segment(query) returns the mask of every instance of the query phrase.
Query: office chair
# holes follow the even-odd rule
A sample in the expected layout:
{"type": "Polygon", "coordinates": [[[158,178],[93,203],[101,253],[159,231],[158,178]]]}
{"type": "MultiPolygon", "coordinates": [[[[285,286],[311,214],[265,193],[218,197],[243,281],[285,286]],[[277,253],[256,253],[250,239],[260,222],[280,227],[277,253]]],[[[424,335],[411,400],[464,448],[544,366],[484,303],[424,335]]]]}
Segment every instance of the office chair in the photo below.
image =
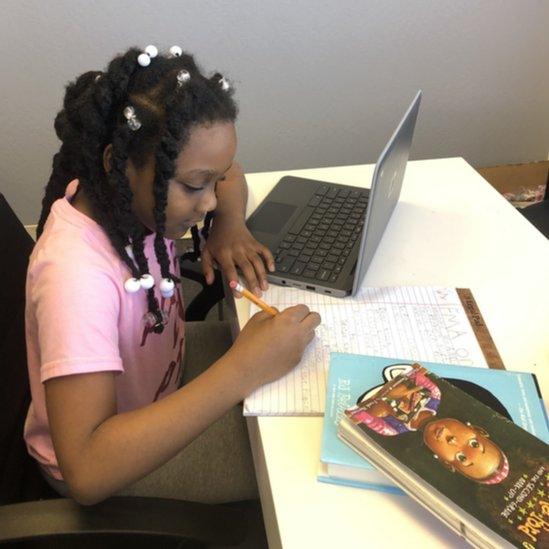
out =
{"type": "Polygon", "coordinates": [[[549,238],[549,170],[547,176],[547,181],[543,200],[519,210],[546,238],[549,238]]]}
{"type": "Polygon", "coordinates": [[[24,323],[26,268],[34,243],[0,192],[0,349],[0,543],[20,547],[108,547],[127,542],[133,547],[218,547],[235,546],[244,540],[247,532],[246,515],[241,509],[219,505],[210,505],[158,498],[114,497],[94,506],[83,507],[69,499],[60,498],[41,476],[36,463],[28,454],[23,439],[23,427],[30,400],[30,392],[27,371],[24,323]]]}

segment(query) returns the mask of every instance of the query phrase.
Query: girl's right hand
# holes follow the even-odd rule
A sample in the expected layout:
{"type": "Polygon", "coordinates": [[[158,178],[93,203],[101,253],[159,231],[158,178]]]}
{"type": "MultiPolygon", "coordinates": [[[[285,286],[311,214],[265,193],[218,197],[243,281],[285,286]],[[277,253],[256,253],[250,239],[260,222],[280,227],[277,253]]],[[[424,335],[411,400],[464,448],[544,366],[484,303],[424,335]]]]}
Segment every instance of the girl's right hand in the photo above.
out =
{"type": "Polygon", "coordinates": [[[278,379],[290,371],[299,362],[306,347],[313,339],[315,334],[314,330],[321,323],[321,318],[318,313],[310,311],[306,305],[297,305],[286,309],[274,316],[264,312],[259,312],[252,317],[243,329],[228,353],[234,359],[239,375],[244,376],[243,380],[248,394],[260,386],[278,379]]]}

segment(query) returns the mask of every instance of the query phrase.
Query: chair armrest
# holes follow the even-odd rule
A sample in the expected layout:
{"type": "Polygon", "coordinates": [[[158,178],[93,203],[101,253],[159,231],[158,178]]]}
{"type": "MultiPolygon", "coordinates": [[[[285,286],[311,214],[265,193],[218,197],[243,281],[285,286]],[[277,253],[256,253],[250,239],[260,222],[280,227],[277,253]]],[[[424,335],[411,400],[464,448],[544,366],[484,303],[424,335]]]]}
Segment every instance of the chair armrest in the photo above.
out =
{"type": "Polygon", "coordinates": [[[153,545],[170,538],[174,540],[184,538],[208,545],[213,544],[233,545],[242,541],[246,535],[245,515],[241,510],[223,506],[202,504],[170,499],[139,497],[114,497],[92,506],[82,506],[70,499],[45,500],[0,506],[0,544],[25,540],[70,536],[76,541],[77,536],[110,535],[120,535],[149,537],[153,545]]]}

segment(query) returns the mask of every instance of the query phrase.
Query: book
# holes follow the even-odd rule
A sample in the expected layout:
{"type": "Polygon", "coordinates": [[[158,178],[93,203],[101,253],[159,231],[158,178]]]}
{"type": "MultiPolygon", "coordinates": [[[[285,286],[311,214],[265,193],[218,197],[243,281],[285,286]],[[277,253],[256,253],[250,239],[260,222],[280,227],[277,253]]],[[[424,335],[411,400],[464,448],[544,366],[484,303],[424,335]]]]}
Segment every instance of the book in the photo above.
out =
{"type": "Polygon", "coordinates": [[[474,546],[483,548],[520,547],[527,549],[549,547],[549,445],[451,383],[416,363],[413,368],[398,375],[369,394],[362,396],[359,402],[346,409],[339,425],[339,436],[352,448],[386,474],[409,495],[474,546]]]}
{"type": "MultiPolygon", "coordinates": [[[[326,407],[323,429],[319,469],[317,477],[318,481],[364,488],[375,489],[400,494],[404,494],[389,478],[351,449],[338,438],[338,426],[345,409],[357,403],[383,384],[404,372],[412,369],[413,361],[394,358],[387,358],[339,353],[332,353],[327,384],[326,407]]],[[[471,394],[545,442],[549,442],[549,430],[544,406],[534,374],[480,368],[476,368],[429,362],[421,362],[426,368],[471,394]]]]}
{"type": "MultiPolygon", "coordinates": [[[[271,285],[263,297],[265,301],[280,310],[301,302],[321,314],[322,324],[316,329],[316,337],[306,350],[298,366],[280,379],[259,388],[244,400],[244,415],[323,415],[325,408],[326,382],[331,352],[343,352],[379,356],[405,356],[413,360],[437,362],[503,369],[504,366],[470,289],[420,286],[362,287],[356,295],[342,299],[298,289],[271,285]]],[[[260,309],[251,305],[251,314],[260,309]]]]}

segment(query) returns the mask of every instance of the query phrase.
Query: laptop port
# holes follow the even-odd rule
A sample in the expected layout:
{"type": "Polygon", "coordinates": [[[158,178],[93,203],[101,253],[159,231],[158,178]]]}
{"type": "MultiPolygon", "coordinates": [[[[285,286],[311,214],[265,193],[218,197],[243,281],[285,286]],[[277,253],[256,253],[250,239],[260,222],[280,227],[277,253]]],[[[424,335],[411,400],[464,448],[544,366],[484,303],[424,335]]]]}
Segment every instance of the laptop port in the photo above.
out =
{"type": "Polygon", "coordinates": [[[312,286],[306,285],[305,288],[309,290],[313,290],[314,292],[315,288],[312,286]]]}

